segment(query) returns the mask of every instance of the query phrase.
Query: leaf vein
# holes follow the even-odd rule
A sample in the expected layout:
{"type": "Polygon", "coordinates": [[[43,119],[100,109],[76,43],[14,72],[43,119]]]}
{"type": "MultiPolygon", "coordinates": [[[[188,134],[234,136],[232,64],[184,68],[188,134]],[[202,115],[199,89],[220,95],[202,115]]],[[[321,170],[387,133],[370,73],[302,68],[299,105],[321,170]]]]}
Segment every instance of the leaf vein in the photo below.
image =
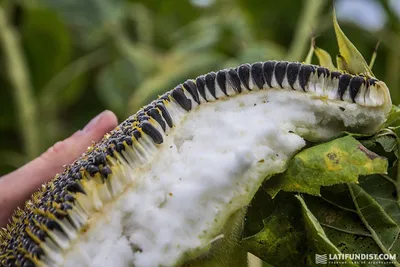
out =
{"type": "Polygon", "coordinates": [[[357,232],[346,230],[342,228],[337,227],[324,223],[320,222],[320,224],[326,227],[339,231],[350,234],[354,235],[358,235],[368,237],[372,237],[371,234],[365,233],[357,232]]]}
{"type": "MultiPolygon", "coordinates": [[[[361,189],[358,193],[357,196],[354,194],[354,191],[349,183],[347,184],[351,197],[352,198],[358,214],[363,223],[368,230],[371,234],[371,236],[375,242],[376,242],[379,247],[385,254],[389,254],[391,255],[389,250],[385,247],[375,231],[370,225],[362,213],[357,201],[357,197],[361,194],[361,189]]],[[[391,261],[396,267],[400,267],[400,263],[395,260],[391,259],[391,261]]]]}

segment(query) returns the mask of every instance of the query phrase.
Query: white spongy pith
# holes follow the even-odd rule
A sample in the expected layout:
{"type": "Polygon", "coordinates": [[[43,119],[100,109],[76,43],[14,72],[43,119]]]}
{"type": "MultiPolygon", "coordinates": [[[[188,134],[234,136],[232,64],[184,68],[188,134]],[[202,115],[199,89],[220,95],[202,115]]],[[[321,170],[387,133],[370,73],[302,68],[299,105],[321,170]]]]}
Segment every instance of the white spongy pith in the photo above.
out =
{"type": "MultiPolygon", "coordinates": [[[[344,110],[339,109],[336,103],[313,99],[309,94],[283,90],[266,90],[240,95],[212,103],[206,103],[185,115],[179,124],[165,136],[164,142],[151,161],[134,168],[125,166],[125,171],[129,171],[133,181],[120,196],[110,203],[105,204],[101,212],[89,220],[89,226],[66,254],[64,265],[68,267],[83,266],[145,266],[173,266],[185,260],[188,255],[194,257],[205,251],[212,240],[218,236],[230,215],[243,206],[247,205],[265,177],[284,171],[288,160],[306,144],[301,136],[314,136],[318,139],[328,138],[340,132],[342,128],[332,129],[329,124],[321,122],[324,118],[335,118],[347,127],[365,127],[357,124],[360,118],[375,118],[377,123],[385,118],[382,112],[373,113],[367,109],[350,103],[342,103],[344,110]]],[[[121,179],[122,172],[114,172],[111,179],[121,179]]]]}

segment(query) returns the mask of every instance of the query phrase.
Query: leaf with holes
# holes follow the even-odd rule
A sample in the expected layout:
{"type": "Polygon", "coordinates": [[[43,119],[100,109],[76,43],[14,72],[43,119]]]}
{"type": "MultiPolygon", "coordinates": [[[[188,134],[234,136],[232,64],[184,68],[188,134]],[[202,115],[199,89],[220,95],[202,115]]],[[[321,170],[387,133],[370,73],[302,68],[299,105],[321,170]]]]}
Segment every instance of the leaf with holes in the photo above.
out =
{"type": "Polygon", "coordinates": [[[298,154],[292,159],[286,172],[281,175],[276,176],[267,181],[265,185],[265,190],[274,197],[280,190],[295,192],[301,192],[319,196],[321,186],[327,186],[341,183],[352,182],[357,182],[359,175],[365,175],[379,173],[386,173],[387,167],[387,163],[386,159],[381,157],[365,148],[357,140],[350,136],[346,136],[329,142],[306,149],[298,154]]]}

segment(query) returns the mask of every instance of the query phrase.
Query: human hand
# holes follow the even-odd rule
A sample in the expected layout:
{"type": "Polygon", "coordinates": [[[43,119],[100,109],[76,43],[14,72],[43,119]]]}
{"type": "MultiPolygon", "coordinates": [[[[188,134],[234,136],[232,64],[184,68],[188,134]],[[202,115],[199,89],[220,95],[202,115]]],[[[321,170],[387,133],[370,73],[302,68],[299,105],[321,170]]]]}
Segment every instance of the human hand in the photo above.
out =
{"type": "Polygon", "coordinates": [[[71,163],[81,155],[93,141],[97,142],[102,138],[104,134],[108,132],[117,126],[117,119],[114,113],[110,111],[104,111],[91,120],[83,129],[76,132],[68,138],[55,144],[40,156],[18,169],[0,178],[0,227],[5,227],[13,212],[18,207],[23,208],[25,201],[36,191],[40,188],[42,184],[52,179],[55,175],[63,170],[63,166],[71,163]]]}

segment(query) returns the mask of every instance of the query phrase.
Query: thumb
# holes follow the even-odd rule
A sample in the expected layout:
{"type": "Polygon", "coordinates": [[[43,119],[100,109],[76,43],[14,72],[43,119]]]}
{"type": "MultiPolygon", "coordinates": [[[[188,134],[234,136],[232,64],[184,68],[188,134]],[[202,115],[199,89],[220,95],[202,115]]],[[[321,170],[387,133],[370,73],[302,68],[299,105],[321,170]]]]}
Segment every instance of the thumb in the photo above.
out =
{"type": "Polygon", "coordinates": [[[68,138],[55,144],[40,156],[13,172],[4,176],[0,180],[0,227],[6,224],[9,217],[17,206],[22,207],[24,203],[29,197],[32,194],[39,189],[42,184],[50,180],[59,172],[63,171],[63,166],[71,163],[82,154],[93,141],[97,142],[102,138],[105,133],[116,127],[117,123],[117,117],[110,111],[104,111],[91,120],[83,129],[78,131],[68,138]]]}

